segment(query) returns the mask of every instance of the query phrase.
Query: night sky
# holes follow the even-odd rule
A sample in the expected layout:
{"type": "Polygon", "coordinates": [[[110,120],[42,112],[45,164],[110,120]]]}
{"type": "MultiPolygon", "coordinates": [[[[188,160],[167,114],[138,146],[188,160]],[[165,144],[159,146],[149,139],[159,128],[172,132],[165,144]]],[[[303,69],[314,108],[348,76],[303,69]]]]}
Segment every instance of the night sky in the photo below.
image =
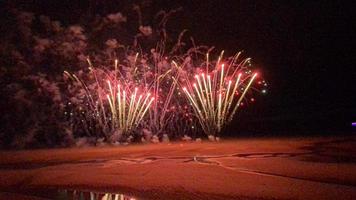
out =
{"type": "MultiPolygon", "coordinates": [[[[183,7],[182,11],[171,21],[169,27],[177,31],[186,28],[194,38],[196,42],[214,46],[219,50],[225,49],[228,54],[233,54],[237,51],[244,50],[247,56],[252,57],[258,69],[269,84],[268,95],[257,97],[255,105],[246,107],[229,128],[230,135],[236,132],[279,134],[317,134],[345,132],[350,132],[352,120],[356,121],[356,114],[350,110],[355,109],[355,84],[356,76],[354,66],[349,63],[355,59],[351,48],[354,35],[351,34],[351,28],[355,21],[351,17],[351,6],[334,1],[296,1],[292,2],[280,1],[183,1],[153,1],[150,9],[154,12],[164,9],[183,7]]],[[[89,4],[84,1],[16,1],[20,7],[57,18],[61,21],[74,22],[79,14],[89,4]]],[[[94,8],[92,12],[105,13],[121,11],[120,5],[124,4],[111,0],[106,5],[94,8]]]]}

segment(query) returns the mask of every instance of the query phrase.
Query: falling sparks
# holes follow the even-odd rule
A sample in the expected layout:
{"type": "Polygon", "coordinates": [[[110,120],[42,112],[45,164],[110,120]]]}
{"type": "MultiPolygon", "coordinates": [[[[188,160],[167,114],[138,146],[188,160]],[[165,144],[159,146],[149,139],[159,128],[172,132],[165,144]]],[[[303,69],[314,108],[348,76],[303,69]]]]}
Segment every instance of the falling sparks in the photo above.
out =
{"type": "MultiPolygon", "coordinates": [[[[218,135],[226,125],[230,122],[241,107],[249,104],[255,104],[256,99],[252,97],[244,98],[258,89],[253,87],[254,81],[258,87],[266,87],[267,83],[259,78],[258,74],[252,70],[250,58],[239,60],[240,53],[223,60],[224,51],[216,60],[210,60],[209,52],[204,59],[177,59],[180,61],[164,61],[164,65],[154,60],[149,72],[142,71],[138,61],[140,56],[136,53],[129,65],[120,64],[116,59],[114,63],[114,71],[104,71],[93,67],[88,58],[90,72],[95,79],[95,84],[88,85],[75,75],[65,71],[64,74],[80,85],[85,94],[86,106],[81,106],[75,114],[69,113],[74,121],[79,112],[82,116],[89,116],[93,118],[88,120],[79,119],[86,130],[94,131],[99,127],[107,139],[118,130],[123,134],[130,135],[139,127],[149,130],[155,134],[162,134],[168,131],[197,134],[201,130],[208,135],[218,135]],[[126,67],[126,71],[120,72],[121,67],[126,67]]],[[[265,94],[267,92],[264,88],[261,93],[265,94]]],[[[145,66],[149,63],[146,58],[145,66]]]]}
{"type": "Polygon", "coordinates": [[[128,95],[126,91],[122,89],[122,88],[118,83],[117,88],[112,88],[110,81],[107,81],[110,92],[107,96],[108,101],[110,106],[110,110],[112,117],[112,127],[116,127],[124,133],[128,133],[138,126],[141,121],[147,112],[151,105],[154,100],[154,97],[150,97],[151,95],[150,93],[142,94],[138,95],[138,88],[135,88],[132,94],[128,95]],[[118,92],[114,93],[114,90],[118,92]]]}
{"type": "MultiPolygon", "coordinates": [[[[118,130],[123,134],[129,134],[137,128],[153,103],[155,98],[148,92],[144,90],[141,92],[136,86],[132,91],[128,85],[118,83],[121,81],[117,80],[106,80],[106,87],[103,88],[96,77],[96,90],[90,90],[83,80],[79,79],[75,74],[71,74],[66,71],[63,73],[79,84],[85,92],[85,95],[89,103],[87,105],[87,112],[93,114],[91,115],[104,133],[111,132],[118,130]],[[103,91],[107,93],[103,97],[103,91]],[[117,86],[112,86],[114,82],[117,86]],[[96,98],[94,102],[94,98],[96,98]]],[[[95,71],[89,59],[88,60],[90,72],[95,74],[95,71]]],[[[84,115],[83,107],[79,107],[80,113],[84,115]]],[[[115,69],[117,69],[118,61],[115,59],[115,69]]],[[[86,120],[80,120],[85,124],[86,120]]],[[[67,105],[72,105],[69,101],[67,105]]],[[[71,117],[72,113],[70,113],[71,117]]]]}
{"type": "MultiPolygon", "coordinates": [[[[153,38],[137,34],[132,46],[123,46],[110,53],[92,57],[94,62],[99,62],[98,66],[94,67],[90,59],[86,59],[89,65],[88,69],[80,69],[75,75],[65,71],[66,81],[74,84],[67,87],[71,95],[68,99],[72,104],[65,105],[67,118],[69,119],[74,131],[79,131],[91,136],[103,138],[110,141],[113,136],[124,134],[136,137],[142,137],[145,132],[160,138],[167,135],[177,138],[183,135],[196,135],[203,131],[208,135],[217,135],[229,123],[242,105],[256,104],[257,99],[250,97],[250,93],[257,90],[253,84],[258,75],[252,69],[252,64],[249,58],[240,60],[241,51],[232,57],[226,58],[223,51],[218,55],[211,54],[215,48],[202,45],[196,45],[191,37],[191,44],[184,39],[185,30],[181,32],[175,44],[167,34],[165,27],[166,21],[162,22],[154,33],[162,33],[153,38]],[[114,58],[113,66],[109,65],[102,58],[114,58]],[[148,38],[149,42],[140,43],[148,38]],[[196,77],[191,77],[192,73],[196,77]]],[[[268,85],[262,80],[256,80],[259,88],[268,85]]],[[[111,140],[124,141],[125,137],[111,140]]],[[[167,14],[162,20],[169,19],[167,14]]],[[[260,92],[265,94],[266,90],[260,92]]]]}
{"type": "MultiPolygon", "coordinates": [[[[221,64],[223,52],[222,52],[216,64],[215,70],[209,73],[208,68],[206,70],[207,74],[202,73],[194,76],[194,83],[191,83],[187,77],[186,87],[183,87],[183,91],[192,106],[202,128],[207,135],[215,135],[221,132],[222,128],[232,120],[239,107],[243,105],[242,101],[251,87],[258,74],[254,73],[252,74],[251,70],[245,71],[243,76],[244,64],[249,63],[249,59],[244,60],[236,66],[234,66],[239,54],[236,55],[226,68],[224,63],[221,64]]],[[[207,65],[208,66],[209,60],[209,56],[207,53],[207,65]]],[[[256,100],[252,98],[250,99],[252,102],[256,100]]]]}

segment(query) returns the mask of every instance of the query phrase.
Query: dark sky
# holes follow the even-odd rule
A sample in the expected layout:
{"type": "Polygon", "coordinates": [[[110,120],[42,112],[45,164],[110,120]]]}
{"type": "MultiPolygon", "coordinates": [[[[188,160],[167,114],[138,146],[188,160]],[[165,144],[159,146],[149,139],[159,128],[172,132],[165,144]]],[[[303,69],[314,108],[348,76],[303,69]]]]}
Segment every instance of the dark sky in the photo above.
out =
{"type": "MultiPolygon", "coordinates": [[[[155,10],[183,7],[183,11],[178,14],[177,21],[171,22],[171,28],[179,30],[186,27],[198,43],[213,45],[220,49],[224,49],[231,54],[243,49],[248,56],[252,57],[262,74],[270,85],[268,95],[259,97],[255,105],[247,108],[247,112],[241,112],[230,128],[237,131],[241,130],[245,131],[285,133],[289,131],[318,133],[336,131],[346,131],[351,130],[351,120],[356,121],[355,108],[355,86],[356,76],[353,63],[355,55],[352,51],[352,45],[354,38],[351,29],[355,22],[351,17],[352,6],[335,1],[217,1],[192,1],[183,0],[179,1],[153,1],[151,9],[155,10]]],[[[70,21],[75,19],[83,7],[89,5],[84,1],[52,1],[16,1],[20,2],[26,2],[23,7],[70,21]]],[[[111,0],[106,2],[106,6],[96,8],[94,12],[109,12],[120,11],[120,1],[111,0]]]]}
{"type": "Polygon", "coordinates": [[[247,130],[259,132],[268,132],[272,130],[283,134],[290,131],[313,133],[331,132],[339,130],[350,130],[350,120],[356,120],[355,112],[351,113],[351,109],[356,107],[355,98],[352,93],[352,82],[355,87],[356,79],[354,65],[348,64],[355,55],[352,51],[352,37],[350,24],[355,22],[349,16],[352,7],[335,1],[287,1],[216,1],[188,3],[191,1],[184,1],[184,15],[189,16],[192,33],[200,40],[224,49],[231,53],[237,50],[245,50],[246,54],[254,59],[266,79],[270,84],[269,94],[259,99],[255,106],[238,116],[233,130],[247,130]]]}

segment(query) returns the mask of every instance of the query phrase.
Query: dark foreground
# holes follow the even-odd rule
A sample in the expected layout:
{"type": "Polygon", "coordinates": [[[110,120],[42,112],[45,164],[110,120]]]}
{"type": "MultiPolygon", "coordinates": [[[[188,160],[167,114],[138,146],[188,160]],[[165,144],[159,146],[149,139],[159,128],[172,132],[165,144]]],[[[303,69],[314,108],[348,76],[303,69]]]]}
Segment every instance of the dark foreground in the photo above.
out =
{"type": "Polygon", "coordinates": [[[77,191],[74,195],[95,199],[109,199],[109,194],[103,193],[113,193],[112,199],[185,199],[302,199],[356,199],[356,137],[329,137],[325,138],[254,139],[246,139],[213,143],[208,142],[198,143],[182,143],[151,145],[140,145],[124,147],[77,148],[69,149],[0,152],[0,199],[65,199],[66,195],[73,196],[73,190],[78,190],[85,191],[81,194],[77,191]]]}

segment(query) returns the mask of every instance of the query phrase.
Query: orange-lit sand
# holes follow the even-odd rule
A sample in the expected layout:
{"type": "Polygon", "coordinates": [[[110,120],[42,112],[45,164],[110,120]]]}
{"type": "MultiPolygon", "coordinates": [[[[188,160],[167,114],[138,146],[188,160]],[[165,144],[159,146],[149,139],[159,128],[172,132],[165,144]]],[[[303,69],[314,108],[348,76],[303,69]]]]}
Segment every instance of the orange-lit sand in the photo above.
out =
{"type": "MultiPolygon", "coordinates": [[[[123,147],[80,148],[7,152],[0,152],[0,199],[9,199],[13,192],[20,193],[25,190],[51,187],[60,188],[72,188],[125,193],[139,198],[150,199],[302,199],[356,199],[356,138],[349,137],[335,138],[249,139],[244,139],[214,143],[209,142],[197,143],[182,143],[151,145],[138,145],[123,147]]],[[[18,193],[13,199],[27,199],[18,193]]],[[[27,195],[28,199],[36,199],[27,195]]]]}

